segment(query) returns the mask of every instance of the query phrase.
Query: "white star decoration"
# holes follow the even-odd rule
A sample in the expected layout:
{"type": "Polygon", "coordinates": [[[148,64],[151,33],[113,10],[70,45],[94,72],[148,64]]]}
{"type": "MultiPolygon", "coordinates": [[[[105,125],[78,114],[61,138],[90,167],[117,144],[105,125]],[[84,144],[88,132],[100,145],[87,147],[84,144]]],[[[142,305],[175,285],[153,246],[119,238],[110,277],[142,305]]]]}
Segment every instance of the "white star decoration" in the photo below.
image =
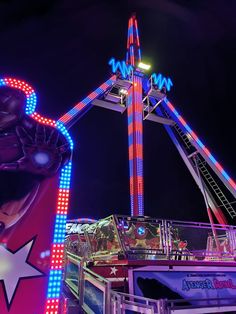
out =
{"type": "Polygon", "coordinates": [[[116,273],[118,270],[115,266],[114,267],[110,267],[111,269],[110,275],[114,274],[115,276],[116,274],[116,273]]]}
{"type": "Polygon", "coordinates": [[[37,270],[29,264],[27,263],[27,259],[32,246],[34,241],[32,240],[15,252],[13,253],[4,247],[0,245],[0,282],[3,281],[5,288],[9,305],[14,294],[19,281],[21,279],[34,276],[40,276],[43,274],[37,270]]]}

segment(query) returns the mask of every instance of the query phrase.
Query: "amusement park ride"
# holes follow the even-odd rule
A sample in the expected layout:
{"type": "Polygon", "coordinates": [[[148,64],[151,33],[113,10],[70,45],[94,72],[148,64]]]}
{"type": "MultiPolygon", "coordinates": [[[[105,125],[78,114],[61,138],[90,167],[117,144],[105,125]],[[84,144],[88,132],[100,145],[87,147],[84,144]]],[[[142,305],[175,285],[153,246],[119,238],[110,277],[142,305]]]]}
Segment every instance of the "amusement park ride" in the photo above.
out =
{"type": "MultiPolygon", "coordinates": [[[[13,210],[1,204],[0,213],[0,221],[2,230],[0,256],[14,265],[25,265],[23,275],[16,275],[17,271],[0,269],[0,313],[19,313],[19,309],[23,307],[23,313],[45,314],[68,313],[70,306],[69,289],[76,298],[81,309],[88,313],[178,313],[208,313],[236,311],[236,273],[235,269],[236,247],[236,227],[229,225],[236,216],[235,208],[236,184],[168,99],[167,94],[173,85],[172,80],[159,73],[148,74],[150,66],[142,62],[136,15],[129,18],[126,61],[118,61],[113,58],[108,61],[113,74],[109,79],[56,121],[45,118],[35,112],[36,102],[36,95],[29,85],[16,79],[4,78],[0,80],[0,91],[6,87],[19,90],[25,94],[26,98],[25,118],[14,125],[12,143],[22,147],[22,152],[0,163],[0,170],[5,174],[25,171],[38,178],[31,191],[24,200],[28,205],[20,205],[13,210]],[[127,112],[128,128],[131,216],[113,215],[97,221],[82,219],[66,223],[70,186],[73,142],[67,130],[95,105],[122,113],[127,112]],[[146,119],[163,125],[203,195],[210,223],[184,222],[145,217],[144,210],[143,163],[143,124],[146,119]],[[24,232],[26,224],[33,223],[37,218],[39,227],[26,233],[24,240],[20,240],[20,235],[24,232]],[[48,209],[48,217],[45,223],[40,216],[45,205],[48,209]],[[50,267],[42,265],[42,261],[48,254],[50,250],[50,267]],[[54,226],[54,232],[42,230],[43,225],[54,226]],[[32,288],[38,296],[28,301],[32,288]],[[60,303],[63,280],[65,292],[60,303]],[[57,198],[55,218],[52,209],[57,198]],[[68,230],[64,246],[65,225],[68,230]],[[54,190],[59,181],[59,187],[57,195],[54,190]],[[41,190],[50,196],[50,203],[41,190]],[[39,252],[42,260],[38,264],[39,252]],[[25,162],[32,161],[30,166],[25,162]]],[[[9,95],[1,103],[6,103],[9,95]]]]}

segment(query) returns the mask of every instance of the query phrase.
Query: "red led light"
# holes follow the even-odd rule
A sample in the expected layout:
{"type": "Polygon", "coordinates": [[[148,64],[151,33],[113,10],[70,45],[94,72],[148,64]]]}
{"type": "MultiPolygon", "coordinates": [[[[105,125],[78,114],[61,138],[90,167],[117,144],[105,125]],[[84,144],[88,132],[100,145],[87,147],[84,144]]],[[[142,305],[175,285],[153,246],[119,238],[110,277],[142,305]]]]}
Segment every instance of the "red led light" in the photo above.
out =
{"type": "Polygon", "coordinates": [[[52,125],[50,126],[56,127],[56,121],[51,119],[45,118],[39,115],[39,114],[35,112],[30,116],[37,121],[42,124],[48,125],[52,125]]]}
{"type": "Polygon", "coordinates": [[[46,310],[45,314],[58,314],[59,312],[58,313],[59,303],[59,299],[48,299],[47,302],[46,306],[46,310]]]}
{"type": "Polygon", "coordinates": [[[172,112],[174,112],[175,109],[173,105],[169,102],[168,101],[167,105],[172,112]]]}
{"type": "Polygon", "coordinates": [[[232,178],[231,179],[230,177],[229,182],[234,189],[236,190],[236,184],[232,178]]]}
{"type": "Polygon", "coordinates": [[[57,269],[62,269],[63,265],[64,248],[64,244],[53,244],[51,254],[51,268],[52,270],[57,269]]]}
{"type": "Polygon", "coordinates": [[[69,198],[69,190],[65,189],[59,189],[58,199],[57,208],[57,214],[67,214],[69,198]]]}
{"type": "Polygon", "coordinates": [[[209,150],[205,147],[204,146],[203,150],[207,155],[208,156],[212,155],[211,154],[209,150]]]}
{"type": "Polygon", "coordinates": [[[223,170],[223,168],[218,161],[217,163],[216,161],[215,165],[220,172],[224,171],[223,170]]]}
{"type": "Polygon", "coordinates": [[[185,126],[187,124],[185,120],[180,116],[179,115],[179,119],[181,123],[185,126]]]}
{"type": "Polygon", "coordinates": [[[30,86],[26,83],[24,81],[16,80],[18,79],[5,78],[4,80],[7,85],[11,87],[20,89],[21,90],[28,96],[34,92],[34,91],[31,86],[30,86]]]}
{"type": "Polygon", "coordinates": [[[194,133],[196,132],[191,131],[193,132],[190,133],[192,137],[194,140],[198,140],[198,136],[194,133]]]}

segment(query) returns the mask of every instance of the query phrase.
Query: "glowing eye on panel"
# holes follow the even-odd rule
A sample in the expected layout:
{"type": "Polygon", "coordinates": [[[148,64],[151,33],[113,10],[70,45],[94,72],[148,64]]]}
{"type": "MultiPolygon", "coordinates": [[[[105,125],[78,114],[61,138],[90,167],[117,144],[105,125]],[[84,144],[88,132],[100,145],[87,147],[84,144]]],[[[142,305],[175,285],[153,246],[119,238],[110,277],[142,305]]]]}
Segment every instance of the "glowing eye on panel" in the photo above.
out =
{"type": "Polygon", "coordinates": [[[140,235],[144,235],[146,231],[145,228],[146,227],[141,226],[139,228],[138,226],[137,233],[140,235]]]}
{"type": "Polygon", "coordinates": [[[39,165],[43,166],[49,163],[50,159],[50,157],[48,153],[44,152],[37,152],[33,157],[35,162],[39,165]]]}

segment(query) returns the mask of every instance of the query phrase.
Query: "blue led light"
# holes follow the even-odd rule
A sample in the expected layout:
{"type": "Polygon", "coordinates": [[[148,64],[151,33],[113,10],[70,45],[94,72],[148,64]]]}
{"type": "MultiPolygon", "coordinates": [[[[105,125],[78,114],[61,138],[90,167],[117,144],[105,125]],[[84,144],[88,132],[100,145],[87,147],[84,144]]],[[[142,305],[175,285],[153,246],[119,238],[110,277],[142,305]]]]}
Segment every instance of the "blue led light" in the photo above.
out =
{"type": "Polygon", "coordinates": [[[131,74],[134,68],[130,65],[127,65],[125,61],[117,61],[113,58],[111,58],[108,63],[112,68],[112,72],[115,73],[118,71],[120,72],[123,78],[125,78],[131,74]]]}
{"type": "Polygon", "coordinates": [[[56,217],[55,225],[54,230],[54,236],[53,243],[64,243],[65,236],[66,218],[67,216],[64,214],[57,214],[56,217]]]}
{"type": "Polygon", "coordinates": [[[164,87],[168,90],[166,91],[170,91],[170,90],[173,85],[173,83],[171,79],[169,78],[164,77],[160,72],[158,75],[155,73],[154,72],[151,76],[154,84],[157,85],[160,90],[164,87]]]}
{"type": "Polygon", "coordinates": [[[187,123],[185,126],[186,130],[190,133],[192,132],[192,130],[187,123]]]}
{"type": "Polygon", "coordinates": [[[4,80],[5,79],[0,79],[0,86],[5,86],[6,84],[4,80]]]}
{"type": "Polygon", "coordinates": [[[202,149],[206,146],[203,144],[201,140],[197,139],[197,142],[202,149]]]}
{"type": "Polygon", "coordinates": [[[95,91],[96,94],[100,94],[104,92],[104,90],[102,88],[98,87],[95,91]]]}
{"type": "Polygon", "coordinates": [[[62,270],[50,270],[49,278],[48,289],[47,298],[59,298],[60,296],[61,283],[62,277],[62,270]]]}
{"type": "Polygon", "coordinates": [[[71,151],[72,149],[73,151],[73,147],[74,145],[70,135],[69,134],[63,123],[61,121],[57,121],[56,124],[56,126],[61,133],[66,137],[69,143],[71,151]]]}
{"type": "Polygon", "coordinates": [[[62,189],[69,189],[70,187],[71,171],[72,167],[72,163],[70,161],[68,164],[63,167],[61,171],[60,182],[59,188],[62,189]]]}
{"type": "Polygon", "coordinates": [[[25,110],[26,114],[30,115],[34,113],[36,108],[37,102],[37,98],[35,92],[31,93],[28,97],[27,95],[26,106],[25,110]]]}
{"type": "Polygon", "coordinates": [[[225,170],[222,170],[221,174],[222,172],[222,174],[225,178],[225,179],[229,181],[230,179],[229,175],[227,174],[225,170]]]}
{"type": "Polygon", "coordinates": [[[140,235],[144,235],[146,231],[145,227],[141,226],[139,228],[138,226],[137,233],[140,235]]]}

